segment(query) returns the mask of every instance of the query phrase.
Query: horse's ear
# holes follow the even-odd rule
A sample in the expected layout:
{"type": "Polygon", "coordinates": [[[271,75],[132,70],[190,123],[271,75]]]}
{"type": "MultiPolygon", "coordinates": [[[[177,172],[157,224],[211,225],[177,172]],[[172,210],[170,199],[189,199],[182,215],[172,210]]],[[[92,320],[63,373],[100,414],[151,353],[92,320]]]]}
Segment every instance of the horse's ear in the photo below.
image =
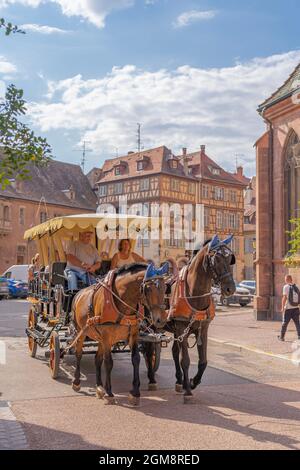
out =
{"type": "Polygon", "coordinates": [[[219,244],[220,244],[220,240],[217,234],[215,235],[214,236],[209,244],[209,251],[213,249],[219,244]]]}
{"type": "Polygon", "coordinates": [[[162,267],[156,270],[156,272],[158,276],[162,276],[169,273],[169,264],[167,261],[162,267]]]}
{"type": "Polygon", "coordinates": [[[229,245],[232,241],[234,237],[234,235],[230,235],[230,237],[229,237],[222,242],[222,244],[224,244],[229,245]]]}
{"type": "Polygon", "coordinates": [[[147,279],[154,277],[156,273],[156,270],[153,263],[150,263],[147,268],[144,279],[146,280],[147,279]]]}

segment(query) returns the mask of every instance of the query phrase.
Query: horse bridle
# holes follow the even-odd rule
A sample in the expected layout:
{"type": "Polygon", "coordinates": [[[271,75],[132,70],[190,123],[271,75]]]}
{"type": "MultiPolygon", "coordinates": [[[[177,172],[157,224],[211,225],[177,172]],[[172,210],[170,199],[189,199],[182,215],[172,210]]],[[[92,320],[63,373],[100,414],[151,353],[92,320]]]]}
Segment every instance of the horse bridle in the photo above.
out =
{"type": "Polygon", "coordinates": [[[221,246],[214,250],[210,250],[212,254],[208,254],[208,265],[210,270],[212,274],[213,279],[216,284],[219,284],[224,280],[232,276],[230,269],[227,269],[223,274],[219,275],[216,270],[215,263],[216,265],[216,257],[218,254],[222,254],[226,257],[231,256],[233,257],[234,255],[230,248],[228,246],[222,245],[221,246]],[[226,251],[226,254],[223,252],[226,251]]]}
{"type": "Polygon", "coordinates": [[[165,304],[152,304],[150,308],[150,306],[147,297],[146,289],[149,285],[150,284],[156,284],[157,289],[159,287],[158,283],[163,280],[163,276],[157,276],[148,279],[144,279],[141,285],[140,290],[140,291],[142,295],[142,304],[149,309],[150,313],[152,308],[157,308],[161,310],[165,310],[165,304]]]}

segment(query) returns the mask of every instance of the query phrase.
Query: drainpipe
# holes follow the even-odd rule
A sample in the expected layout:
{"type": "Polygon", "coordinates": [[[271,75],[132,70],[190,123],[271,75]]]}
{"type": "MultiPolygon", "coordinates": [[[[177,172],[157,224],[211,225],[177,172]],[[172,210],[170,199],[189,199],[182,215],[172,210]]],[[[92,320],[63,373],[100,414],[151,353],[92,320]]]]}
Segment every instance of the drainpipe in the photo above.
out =
{"type": "Polygon", "coordinates": [[[274,255],[274,239],[273,235],[274,227],[274,208],[273,185],[273,165],[274,143],[274,129],[271,120],[265,117],[265,121],[269,124],[270,131],[269,132],[269,154],[270,166],[269,177],[270,199],[269,209],[270,211],[271,219],[270,223],[271,227],[270,239],[271,247],[271,267],[270,265],[271,273],[271,280],[270,303],[270,307],[269,314],[272,320],[274,316],[274,267],[273,263],[274,255]]]}

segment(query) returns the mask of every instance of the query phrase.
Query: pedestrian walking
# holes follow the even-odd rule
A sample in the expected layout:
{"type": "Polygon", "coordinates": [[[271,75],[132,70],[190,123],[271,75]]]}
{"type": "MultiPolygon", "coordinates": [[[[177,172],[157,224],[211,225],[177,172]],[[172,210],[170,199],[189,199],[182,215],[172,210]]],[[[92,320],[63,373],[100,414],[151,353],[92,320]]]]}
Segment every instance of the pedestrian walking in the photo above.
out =
{"type": "Polygon", "coordinates": [[[282,323],[281,333],[279,337],[278,335],[279,340],[284,341],[286,332],[289,324],[292,319],[297,331],[299,341],[300,339],[300,319],[299,321],[300,313],[299,309],[300,299],[300,291],[298,286],[293,283],[293,279],[291,275],[287,275],[285,278],[285,285],[283,286],[282,305],[283,322],[282,323]]]}

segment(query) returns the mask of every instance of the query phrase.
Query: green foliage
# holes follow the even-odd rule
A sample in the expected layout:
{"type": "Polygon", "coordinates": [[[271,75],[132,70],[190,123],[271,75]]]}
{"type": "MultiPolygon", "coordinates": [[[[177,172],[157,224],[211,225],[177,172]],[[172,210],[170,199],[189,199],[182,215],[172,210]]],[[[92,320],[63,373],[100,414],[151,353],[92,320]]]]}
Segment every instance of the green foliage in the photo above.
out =
{"type": "MultiPolygon", "coordinates": [[[[0,98],[0,187],[3,189],[10,184],[10,178],[25,179],[30,178],[29,173],[29,164],[42,165],[47,164],[51,158],[51,148],[45,138],[37,137],[31,129],[18,119],[26,114],[26,103],[23,97],[23,90],[16,88],[13,84],[8,87],[4,98],[0,98]]],[[[22,30],[1,18],[0,21],[0,28],[4,29],[6,36],[17,33],[26,34],[22,30]]]]}
{"type": "Polygon", "coordinates": [[[0,167],[0,185],[3,189],[8,185],[10,178],[27,179],[29,175],[28,165],[33,163],[37,165],[47,164],[51,156],[51,148],[45,138],[37,137],[29,127],[19,121],[19,117],[26,115],[26,103],[23,97],[23,90],[17,89],[14,85],[10,85],[7,89],[4,99],[0,101],[0,146],[1,150],[0,167]]]}
{"type": "Polygon", "coordinates": [[[287,232],[289,234],[290,238],[289,245],[290,245],[290,249],[286,258],[285,262],[286,266],[291,267],[295,267],[299,265],[300,249],[300,218],[290,219],[293,228],[292,230],[287,232]]]}
{"type": "Polygon", "coordinates": [[[11,34],[19,33],[22,34],[26,34],[25,31],[22,30],[17,27],[19,26],[14,25],[11,23],[10,22],[6,22],[4,18],[0,18],[0,28],[3,28],[5,31],[5,35],[7,36],[11,34]]]}

